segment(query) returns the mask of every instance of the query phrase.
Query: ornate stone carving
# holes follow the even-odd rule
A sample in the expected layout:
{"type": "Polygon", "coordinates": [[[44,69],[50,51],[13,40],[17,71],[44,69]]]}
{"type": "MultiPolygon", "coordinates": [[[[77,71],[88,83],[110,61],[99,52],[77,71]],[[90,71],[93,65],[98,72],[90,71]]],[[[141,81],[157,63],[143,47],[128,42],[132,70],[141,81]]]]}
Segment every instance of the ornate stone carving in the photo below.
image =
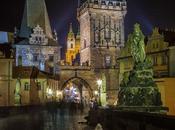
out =
{"type": "Polygon", "coordinates": [[[146,58],[146,56],[144,48],[145,47],[144,42],[144,36],[140,28],[139,24],[135,24],[134,28],[134,32],[129,36],[128,43],[130,45],[131,49],[131,53],[134,60],[134,67],[132,71],[128,74],[126,74],[125,73],[124,78],[120,86],[120,89],[118,99],[118,105],[121,106],[142,106],[140,107],[147,106],[160,106],[162,105],[160,92],[159,92],[156,84],[153,79],[153,74],[152,63],[150,59],[146,58]]]}
{"type": "Polygon", "coordinates": [[[30,45],[31,44],[46,45],[48,44],[48,37],[47,39],[42,28],[38,25],[33,29],[33,33],[31,34],[31,38],[29,40],[30,45]]]}

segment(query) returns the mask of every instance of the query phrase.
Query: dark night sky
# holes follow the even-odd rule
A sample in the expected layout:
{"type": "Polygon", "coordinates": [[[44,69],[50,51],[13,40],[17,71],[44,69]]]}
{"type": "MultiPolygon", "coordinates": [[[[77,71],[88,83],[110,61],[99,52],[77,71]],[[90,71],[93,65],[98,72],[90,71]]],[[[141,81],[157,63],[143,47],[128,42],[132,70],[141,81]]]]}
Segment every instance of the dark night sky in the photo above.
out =
{"type": "MultiPolygon", "coordinates": [[[[125,26],[126,34],[127,34],[132,31],[132,27],[134,23],[139,22],[142,26],[142,28],[145,34],[149,34],[154,26],[157,26],[163,28],[175,28],[175,0],[128,0],[128,13],[125,20],[125,26]]],[[[76,31],[77,29],[78,23],[76,19],[77,0],[46,0],[46,2],[50,19],[52,26],[52,28],[56,28],[58,32],[59,40],[63,45],[64,41],[68,28],[69,23],[72,22],[74,26],[74,30],[76,31]]],[[[0,30],[5,31],[13,31],[13,30],[15,26],[19,27],[21,20],[23,12],[25,0],[1,0],[0,5],[0,30]],[[2,2],[5,1],[7,2],[2,2]]]]}

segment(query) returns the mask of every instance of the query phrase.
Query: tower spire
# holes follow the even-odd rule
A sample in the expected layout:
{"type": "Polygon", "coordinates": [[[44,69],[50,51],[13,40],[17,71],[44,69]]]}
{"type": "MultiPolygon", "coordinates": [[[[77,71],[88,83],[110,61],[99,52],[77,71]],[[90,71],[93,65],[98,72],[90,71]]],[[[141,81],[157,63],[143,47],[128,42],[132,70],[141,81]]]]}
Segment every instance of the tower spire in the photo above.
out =
{"type": "Polygon", "coordinates": [[[72,23],[70,23],[69,33],[73,33],[72,23]]]}
{"type": "Polygon", "coordinates": [[[74,38],[75,36],[73,30],[72,23],[70,23],[69,31],[68,36],[70,38],[74,38]]]}
{"type": "Polygon", "coordinates": [[[46,5],[44,0],[26,0],[24,11],[22,22],[20,30],[20,34],[19,35],[20,37],[29,38],[32,32],[32,29],[38,25],[44,30],[44,32],[48,38],[49,38],[53,39],[50,23],[47,10],[46,5]]]}

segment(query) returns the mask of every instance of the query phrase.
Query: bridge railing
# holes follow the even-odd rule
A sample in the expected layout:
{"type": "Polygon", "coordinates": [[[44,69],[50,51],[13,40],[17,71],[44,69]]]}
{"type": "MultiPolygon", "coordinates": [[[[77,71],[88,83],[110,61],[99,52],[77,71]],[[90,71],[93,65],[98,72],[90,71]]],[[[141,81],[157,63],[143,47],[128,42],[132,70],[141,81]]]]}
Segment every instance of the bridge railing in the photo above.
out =
{"type": "Polygon", "coordinates": [[[159,114],[145,113],[137,112],[121,111],[105,109],[100,109],[96,110],[91,110],[89,113],[88,121],[90,125],[96,126],[98,123],[102,124],[103,128],[106,130],[175,130],[175,116],[171,116],[159,114]]]}
{"type": "Polygon", "coordinates": [[[73,66],[65,65],[63,66],[59,66],[60,70],[90,70],[92,68],[89,66],[73,66]]]}

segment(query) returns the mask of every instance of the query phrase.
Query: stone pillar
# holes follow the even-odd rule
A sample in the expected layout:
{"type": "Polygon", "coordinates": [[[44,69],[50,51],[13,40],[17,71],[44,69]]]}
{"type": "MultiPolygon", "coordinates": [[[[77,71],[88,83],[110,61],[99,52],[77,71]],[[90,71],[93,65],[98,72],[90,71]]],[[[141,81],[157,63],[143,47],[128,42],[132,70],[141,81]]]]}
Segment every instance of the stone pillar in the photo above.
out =
{"type": "Polygon", "coordinates": [[[114,105],[114,104],[117,100],[118,96],[119,82],[118,69],[108,69],[110,70],[106,70],[106,82],[107,80],[106,85],[107,101],[109,105],[114,105]]]}

